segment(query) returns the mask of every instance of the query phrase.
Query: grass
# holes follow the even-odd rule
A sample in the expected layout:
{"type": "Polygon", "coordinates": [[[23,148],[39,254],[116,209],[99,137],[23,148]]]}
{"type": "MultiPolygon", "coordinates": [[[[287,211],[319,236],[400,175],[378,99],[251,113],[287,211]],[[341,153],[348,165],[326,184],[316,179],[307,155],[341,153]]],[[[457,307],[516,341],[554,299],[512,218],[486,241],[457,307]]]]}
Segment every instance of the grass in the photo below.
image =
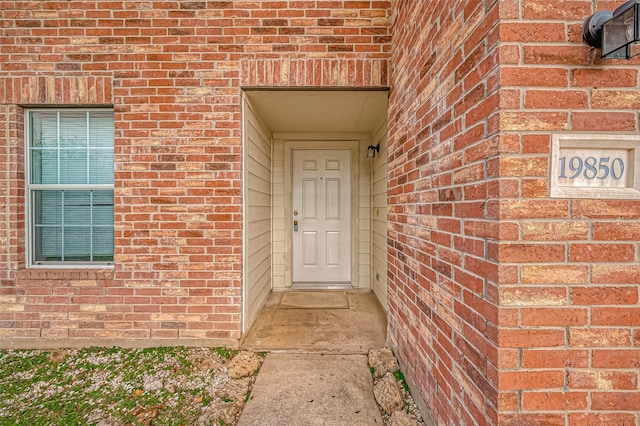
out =
{"type": "Polygon", "coordinates": [[[406,381],[404,374],[399,370],[397,370],[394,374],[395,379],[399,382],[400,382],[406,392],[409,393],[410,391],[409,387],[406,381]]]}
{"type": "Polygon", "coordinates": [[[0,351],[0,425],[87,425],[100,423],[109,424],[156,425],[184,425],[198,423],[210,405],[221,401],[214,393],[226,382],[225,362],[237,353],[225,348],[199,348],[161,347],[144,349],[92,348],[51,351],[33,350],[14,350],[0,351]]]}

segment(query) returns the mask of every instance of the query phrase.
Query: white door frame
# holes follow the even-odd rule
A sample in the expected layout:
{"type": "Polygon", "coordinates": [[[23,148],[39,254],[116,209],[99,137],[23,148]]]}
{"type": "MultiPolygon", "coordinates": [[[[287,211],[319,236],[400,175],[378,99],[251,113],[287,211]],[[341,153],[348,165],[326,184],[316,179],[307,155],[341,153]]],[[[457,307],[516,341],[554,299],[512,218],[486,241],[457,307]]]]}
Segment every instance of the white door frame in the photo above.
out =
{"type": "MultiPolygon", "coordinates": [[[[291,197],[292,191],[292,150],[313,149],[347,149],[351,151],[350,177],[351,195],[351,219],[350,223],[351,239],[350,257],[351,261],[351,287],[358,287],[359,281],[358,249],[359,245],[358,231],[359,227],[358,208],[359,193],[358,180],[358,148],[360,139],[369,139],[369,136],[364,135],[354,138],[354,135],[338,138],[336,134],[328,135],[295,135],[287,134],[286,138],[281,135],[274,135],[274,139],[284,139],[284,145],[285,195],[284,203],[285,225],[285,285],[290,288],[293,284],[292,279],[292,235],[293,229],[292,220],[292,201],[291,197]]],[[[318,283],[322,287],[330,287],[325,283],[318,283]]],[[[305,287],[312,286],[308,282],[305,287]]]]}

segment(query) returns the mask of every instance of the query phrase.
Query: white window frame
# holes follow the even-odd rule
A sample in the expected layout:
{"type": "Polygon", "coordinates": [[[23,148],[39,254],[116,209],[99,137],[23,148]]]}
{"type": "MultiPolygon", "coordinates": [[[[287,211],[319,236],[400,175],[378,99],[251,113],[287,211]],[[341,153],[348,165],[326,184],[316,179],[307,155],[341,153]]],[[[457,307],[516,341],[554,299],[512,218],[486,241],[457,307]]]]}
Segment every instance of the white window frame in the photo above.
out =
{"type": "Polygon", "coordinates": [[[31,184],[31,112],[39,112],[46,111],[50,112],[81,111],[85,112],[90,111],[101,111],[114,112],[114,108],[28,108],[24,110],[24,137],[25,147],[24,151],[25,165],[25,211],[26,227],[25,231],[26,251],[26,263],[29,268],[56,268],[60,269],[79,268],[113,268],[113,261],[102,262],[98,261],[91,262],[85,261],[35,261],[34,258],[34,212],[32,204],[33,191],[52,190],[86,190],[90,191],[101,190],[109,190],[114,191],[114,184],[31,184]]]}

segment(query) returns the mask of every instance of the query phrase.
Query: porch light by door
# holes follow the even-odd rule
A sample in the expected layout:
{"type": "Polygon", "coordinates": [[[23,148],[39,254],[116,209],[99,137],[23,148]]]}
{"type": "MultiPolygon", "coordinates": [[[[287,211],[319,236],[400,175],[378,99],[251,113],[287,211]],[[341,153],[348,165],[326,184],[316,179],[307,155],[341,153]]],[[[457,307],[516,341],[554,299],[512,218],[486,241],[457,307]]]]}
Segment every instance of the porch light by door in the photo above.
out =
{"type": "Polygon", "coordinates": [[[640,19],[640,0],[630,0],[625,3],[613,11],[600,11],[586,18],[583,27],[583,39],[590,47],[601,48],[601,57],[613,59],[629,59],[640,54],[640,19]]]}
{"type": "Polygon", "coordinates": [[[367,157],[365,158],[375,158],[376,154],[379,152],[380,146],[379,144],[375,145],[369,145],[367,149],[367,157]]]}

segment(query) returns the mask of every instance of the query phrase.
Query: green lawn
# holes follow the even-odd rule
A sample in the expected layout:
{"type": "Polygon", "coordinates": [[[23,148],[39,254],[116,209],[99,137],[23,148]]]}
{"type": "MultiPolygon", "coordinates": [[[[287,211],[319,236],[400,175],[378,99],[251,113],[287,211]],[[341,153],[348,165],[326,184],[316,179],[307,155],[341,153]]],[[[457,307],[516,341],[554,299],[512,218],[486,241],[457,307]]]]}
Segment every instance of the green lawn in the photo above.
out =
{"type": "Polygon", "coordinates": [[[235,353],[224,348],[200,348],[163,347],[146,349],[92,348],[48,351],[40,350],[0,350],[0,425],[125,425],[164,425],[223,424],[206,413],[210,405],[229,401],[216,398],[216,390],[223,386],[226,379],[226,363],[235,353]]]}

